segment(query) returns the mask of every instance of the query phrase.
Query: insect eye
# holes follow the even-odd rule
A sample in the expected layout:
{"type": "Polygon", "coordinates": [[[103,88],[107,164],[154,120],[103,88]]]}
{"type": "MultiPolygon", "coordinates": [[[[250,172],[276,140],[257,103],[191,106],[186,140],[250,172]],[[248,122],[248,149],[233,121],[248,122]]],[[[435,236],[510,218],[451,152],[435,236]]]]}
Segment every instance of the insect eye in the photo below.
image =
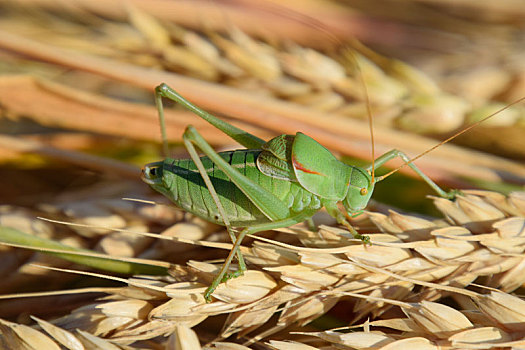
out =
{"type": "Polygon", "coordinates": [[[361,188],[360,193],[360,194],[364,196],[365,195],[369,192],[368,191],[366,188],[361,188]]]}

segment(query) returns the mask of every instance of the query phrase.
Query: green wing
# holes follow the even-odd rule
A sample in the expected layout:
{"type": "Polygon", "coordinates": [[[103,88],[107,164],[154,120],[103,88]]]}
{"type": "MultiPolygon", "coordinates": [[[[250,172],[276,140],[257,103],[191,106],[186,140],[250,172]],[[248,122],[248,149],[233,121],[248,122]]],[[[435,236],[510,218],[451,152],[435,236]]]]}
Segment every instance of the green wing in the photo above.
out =
{"type": "Polygon", "coordinates": [[[347,193],[351,174],[351,167],[348,166],[341,162],[324,147],[312,138],[304,134],[299,132],[295,136],[292,148],[292,156],[291,158],[296,178],[301,185],[309,191],[323,198],[340,201],[345,198],[347,193]]]}
{"type": "Polygon", "coordinates": [[[297,181],[291,161],[292,148],[294,139],[294,135],[287,135],[283,134],[272,139],[263,145],[262,150],[257,159],[257,166],[260,171],[266,175],[276,178],[295,182],[297,181]]]}

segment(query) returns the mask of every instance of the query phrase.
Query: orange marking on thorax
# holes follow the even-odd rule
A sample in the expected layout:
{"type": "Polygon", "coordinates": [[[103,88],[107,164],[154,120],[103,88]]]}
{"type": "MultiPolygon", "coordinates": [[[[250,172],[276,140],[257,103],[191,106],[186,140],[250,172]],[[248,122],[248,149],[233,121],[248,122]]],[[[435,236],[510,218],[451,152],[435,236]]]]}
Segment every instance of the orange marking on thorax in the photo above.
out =
{"type": "Polygon", "coordinates": [[[306,173],[324,176],[326,176],[326,175],[316,171],[311,170],[305,167],[304,165],[297,161],[298,160],[294,157],[296,156],[292,156],[292,160],[294,167],[295,168],[302,171],[306,173]]]}

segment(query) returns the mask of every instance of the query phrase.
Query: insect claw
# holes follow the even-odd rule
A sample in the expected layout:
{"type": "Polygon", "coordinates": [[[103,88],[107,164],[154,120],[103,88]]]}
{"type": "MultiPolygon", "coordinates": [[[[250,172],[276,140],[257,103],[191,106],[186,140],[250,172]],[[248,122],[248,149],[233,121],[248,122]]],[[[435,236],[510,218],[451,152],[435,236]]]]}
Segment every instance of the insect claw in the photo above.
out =
{"type": "MultiPolygon", "coordinates": [[[[246,268],[242,269],[243,268],[239,268],[237,271],[225,274],[219,283],[223,283],[231,279],[239,277],[243,275],[246,268]]],[[[208,287],[204,293],[204,298],[207,303],[210,303],[212,300],[211,296],[215,290],[216,289],[216,285],[214,286],[213,284],[208,287]]]]}
{"type": "Polygon", "coordinates": [[[463,195],[463,193],[462,191],[457,189],[454,189],[446,193],[446,198],[452,200],[456,199],[457,196],[463,195]]]}
{"type": "Polygon", "coordinates": [[[204,294],[204,298],[206,302],[206,303],[210,303],[212,300],[211,295],[215,289],[216,288],[210,288],[213,286],[211,286],[207,288],[204,294]]]}
{"type": "Polygon", "coordinates": [[[360,240],[366,245],[371,245],[370,238],[370,237],[366,235],[362,235],[359,233],[358,233],[346,220],[341,223],[348,229],[355,239],[359,239],[360,240]]]}
{"type": "Polygon", "coordinates": [[[356,238],[360,239],[366,247],[366,245],[372,246],[370,245],[372,245],[370,241],[370,237],[366,235],[363,235],[359,234],[359,235],[354,238],[356,238]]]}

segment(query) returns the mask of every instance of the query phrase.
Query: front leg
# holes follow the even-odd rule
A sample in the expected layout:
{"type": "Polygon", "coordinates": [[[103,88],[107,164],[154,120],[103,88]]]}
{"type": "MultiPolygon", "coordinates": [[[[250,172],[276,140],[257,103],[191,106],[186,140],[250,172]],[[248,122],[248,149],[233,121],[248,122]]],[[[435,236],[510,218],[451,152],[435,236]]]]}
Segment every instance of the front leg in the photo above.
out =
{"type": "MultiPolygon", "coordinates": [[[[394,149],[386,153],[381,156],[374,161],[374,165],[373,172],[382,165],[394,158],[399,157],[412,169],[437,193],[444,198],[453,199],[461,192],[457,190],[452,190],[447,192],[442,189],[431,179],[419,169],[416,165],[412,163],[410,158],[403,152],[396,149],[394,149]]],[[[383,180],[385,178],[380,176],[381,177],[376,177],[376,182],[383,180]]],[[[372,166],[370,166],[366,169],[371,172],[372,166]]]]}
{"type": "Polygon", "coordinates": [[[327,211],[329,215],[335,218],[338,224],[345,226],[355,238],[361,240],[365,245],[370,244],[370,237],[366,235],[362,235],[355,230],[352,226],[346,219],[345,215],[338,209],[337,202],[331,201],[323,201],[323,204],[327,211]]]}

